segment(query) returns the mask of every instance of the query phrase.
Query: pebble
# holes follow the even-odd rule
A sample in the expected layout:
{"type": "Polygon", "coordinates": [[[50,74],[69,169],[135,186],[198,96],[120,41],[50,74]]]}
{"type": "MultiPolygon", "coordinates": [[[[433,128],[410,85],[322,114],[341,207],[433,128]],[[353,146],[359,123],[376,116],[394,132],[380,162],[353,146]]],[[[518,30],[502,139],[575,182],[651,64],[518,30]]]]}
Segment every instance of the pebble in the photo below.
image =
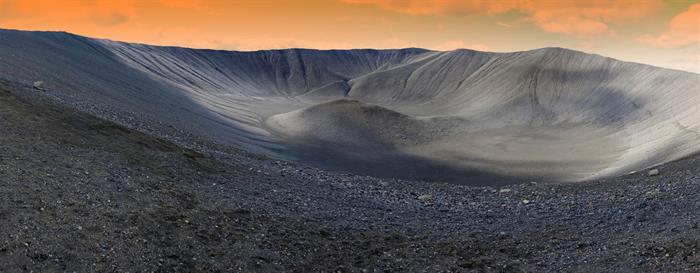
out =
{"type": "Polygon", "coordinates": [[[429,194],[423,194],[425,195],[418,196],[418,198],[417,199],[422,202],[429,202],[433,201],[433,195],[429,194]]]}
{"type": "Polygon", "coordinates": [[[43,92],[44,88],[44,82],[42,81],[36,81],[33,83],[33,87],[38,90],[42,90],[43,92]]]}
{"type": "Polygon", "coordinates": [[[656,176],[660,174],[659,170],[657,169],[653,169],[648,172],[648,176],[656,176]]]}

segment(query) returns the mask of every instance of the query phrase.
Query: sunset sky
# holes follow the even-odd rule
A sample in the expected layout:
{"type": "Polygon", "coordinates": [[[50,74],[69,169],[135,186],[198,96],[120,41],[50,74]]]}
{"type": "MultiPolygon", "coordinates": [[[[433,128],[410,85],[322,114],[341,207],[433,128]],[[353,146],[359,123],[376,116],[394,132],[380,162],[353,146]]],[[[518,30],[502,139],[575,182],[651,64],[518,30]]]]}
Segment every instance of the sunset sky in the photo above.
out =
{"type": "Polygon", "coordinates": [[[298,47],[326,49],[419,47],[440,50],[467,48],[486,51],[518,51],[550,46],[558,46],[590,52],[625,60],[646,63],[664,67],[700,72],[700,0],[628,0],[608,1],[586,0],[581,1],[551,0],[404,0],[257,0],[122,0],[0,0],[0,28],[30,30],[60,30],[87,36],[123,41],[202,48],[245,50],[298,47]]]}

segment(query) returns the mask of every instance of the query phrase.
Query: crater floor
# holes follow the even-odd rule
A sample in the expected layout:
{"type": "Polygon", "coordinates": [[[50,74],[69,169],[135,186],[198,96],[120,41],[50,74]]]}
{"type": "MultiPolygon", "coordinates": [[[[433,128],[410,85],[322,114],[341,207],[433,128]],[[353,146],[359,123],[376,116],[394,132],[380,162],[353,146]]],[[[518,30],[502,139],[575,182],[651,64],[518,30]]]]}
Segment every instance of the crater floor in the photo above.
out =
{"type": "Polygon", "coordinates": [[[576,124],[545,127],[512,126],[499,128],[469,131],[469,120],[453,118],[429,118],[413,117],[376,106],[372,106],[356,101],[338,100],[270,117],[266,123],[270,130],[289,143],[289,153],[302,160],[323,167],[385,177],[395,177],[417,180],[440,181],[474,185],[514,183],[530,180],[541,181],[577,181],[591,177],[617,161],[627,148],[624,140],[617,138],[607,128],[596,128],[586,124],[576,124]]]}

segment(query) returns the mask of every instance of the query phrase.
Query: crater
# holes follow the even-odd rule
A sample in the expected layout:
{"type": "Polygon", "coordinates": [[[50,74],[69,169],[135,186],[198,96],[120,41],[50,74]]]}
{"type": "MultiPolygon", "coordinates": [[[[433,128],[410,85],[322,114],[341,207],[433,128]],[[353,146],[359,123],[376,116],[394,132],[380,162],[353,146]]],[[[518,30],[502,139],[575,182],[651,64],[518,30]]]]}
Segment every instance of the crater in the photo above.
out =
{"type": "Polygon", "coordinates": [[[3,56],[0,71],[4,81],[27,84],[43,81],[53,96],[68,98],[97,109],[109,109],[111,113],[126,113],[173,127],[199,137],[277,158],[295,160],[328,169],[378,176],[467,184],[489,185],[538,181],[575,182],[623,175],[679,159],[700,152],[700,74],[632,63],[561,48],[546,48],[519,52],[495,53],[466,50],[436,51],[414,48],[390,50],[326,50],[292,49],[243,52],[164,47],[92,39],[65,33],[40,33],[0,30],[0,52],[14,52],[3,56]]]}

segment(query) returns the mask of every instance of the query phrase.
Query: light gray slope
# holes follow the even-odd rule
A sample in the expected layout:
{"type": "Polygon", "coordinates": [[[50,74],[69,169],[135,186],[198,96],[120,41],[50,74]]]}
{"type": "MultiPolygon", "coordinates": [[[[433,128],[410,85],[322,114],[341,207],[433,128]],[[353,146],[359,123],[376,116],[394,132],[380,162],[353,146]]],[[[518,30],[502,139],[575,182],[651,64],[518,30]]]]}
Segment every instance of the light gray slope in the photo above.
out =
{"type": "Polygon", "coordinates": [[[293,96],[324,86],[338,87],[315,92],[345,94],[347,90],[345,80],[378,69],[387,68],[428,52],[422,49],[337,51],[300,50],[295,49],[252,52],[237,52],[149,46],[92,39],[61,32],[32,32],[0,30],[0,79],[30,85],[35,81],[45,81],[47,89],[73,98],[86,104],[94,104],[143,115],[150,119],[163,122],[218,141],[233,143],[258,152],[271,153],[282,148],[279,140],[260,127],[265,116],[287,111],[306,105],[293,96]]]}
{"type": "Polygon", "coordinates": [[[423,172],[454,172],[453,182],[471,183],[467,173],[481,172],[526,179],[573,181],[624,174],[690,155],[700,150],[700,75],[627,62],[560,48],[549,48],[515,53],[492,53],[463,50],[439,52],[416,49],[386,50],[314,50],[298,49],[244,52],[205,50],[143,45],[91,39],[65,33],[0,31],[0,78],[25,84],[42,79],[50,91],[68,95],[80,101],[132,112],[211,138],[282,157],[299,158],[324,166],[327,157],[308,155],[311,150],[337,156],[333,167],[373,174],[372,168],[391,169],[394,175],[401,177],[404,169],[419,165],[440,166],[423,172]],[[343,160],[349,148],[355,154],[343,160]]]}
{"type": "Polygon", "coordinates": [[[96,40],[65,33],[49,32],[29,32],[0,30],[0,78],[9,81],[31,86],[34,81],[43,81],[47,90],[52,93],[72,98],[81,103],[112,108],[117,111],[128,112],[150,119],[177,126],[192,132],[219,132],[216,134],[206,134],[222,139],[232,135],[239,135],[244,132],[229,124],[218,114],[195,101],[179,87],[150,76],[122,61],[120,57],[96,40]]]}
{"type": "Polygon", "coordinates": [[[423,147],[405,147],[412,153],[454,163],[460,161],[465,164],[511,174],[543,176],[553,179],[576,181],[600,176],[617,175],[673,160],[697,152],[699,145],[697,132],[700,124],[700,76],[696,74],[619,61],[612,59],[559,48],[548,48],[533,51],[499,54],[489,54],[460,50],[444,53],[428,61],[368,75],[353,80],[350,98],[386,106],[405,114],[420,117],[456,117],[464,119],[462,132],[423,147]],[[589,135],[594,141],[585,141],[571,137],[572,129],[575,136],[589,135]],[[472,143],[484,134],[490,141],[472,143]],[[585,162],[598,162],[589,168],[579,168],[585,162]],[[535,139],[527,135],[540,134],[535,139]]]}
{"type": "Polygon", "coordinates": [[[193,100],[205,106],[245,132],[229,137],[255,146],[260,142],[275,142],[280,141],[260,127],[267,116],[293,110],[308,105],[308,99],[327,96],[332,97],[344,95],[348,90],[347,81],[357,76],[409,62],[431,52],[421,49],[383,50],[326,51],[299,49],[241,52],[190,49],[173,47],[160,47],[100,40],[101,45],[119,57],[122,62],[142,72],[150,77],[177,87],[193,100]]]}

